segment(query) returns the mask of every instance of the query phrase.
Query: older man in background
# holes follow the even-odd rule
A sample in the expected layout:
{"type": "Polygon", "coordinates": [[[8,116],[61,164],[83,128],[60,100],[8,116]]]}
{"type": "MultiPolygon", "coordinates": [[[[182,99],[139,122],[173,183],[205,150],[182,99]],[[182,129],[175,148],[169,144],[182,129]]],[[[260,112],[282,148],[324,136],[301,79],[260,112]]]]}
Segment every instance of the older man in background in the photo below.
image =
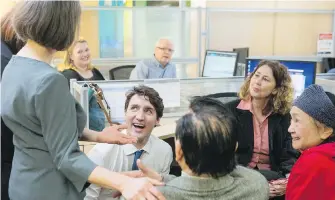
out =
{"type": "Polygon", "coordinates": [[[172,42],[168,39],[164,38],[160,38],[156,43],[153,57],[150,59],[146,59],[141,61],[137,63],[135,68],[134,69],[131,73],[130,78],[131,80],[146,79],[169,78],[176,78],[176,69],[175,65],[170,62],[172,56],[174,52],[174,46],[172,42]]]}

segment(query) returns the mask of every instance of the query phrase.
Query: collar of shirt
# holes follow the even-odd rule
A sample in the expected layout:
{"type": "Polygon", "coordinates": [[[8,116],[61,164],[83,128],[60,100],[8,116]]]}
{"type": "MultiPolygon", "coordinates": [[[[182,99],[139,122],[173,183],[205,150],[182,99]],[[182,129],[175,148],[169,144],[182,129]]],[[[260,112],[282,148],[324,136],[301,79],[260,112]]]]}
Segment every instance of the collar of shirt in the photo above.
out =
{"type": "MultiPolygon", "coordinates": [[[[125,145],[124,146],[124,151],[127,156],[133,154],[137,151],[141,149],[137,149],[133,144],[127,144],[125,145]]],[[[149,154],[150,154],[150,152],[152,145],[152,141],[151,137],[153,136],[150,136],[147,143],[146,144],[142,149],[149,154]]]]}
{"type": "MultiPolygon", "coordinates": [[[[251,98],[247,99],[249,100],[241,100],[238,106],[237,107],[238,109],[243,110],[247,110],[251,112],[253,114],[254,114],[253,112],[252,101],[251,103],[251,98]]],[[[273,112],[269,112],[265,117],[266,118],[268,118],[271,114],[273,112]]]]}
{"type": "Polygon", "coordinates": [[[165,69],[170,63],[169,61],[164,68],[163,66],[162,66],[156,58],[154,54],[153,55],[152,59],[153,63],[155,63],[156,66],[160,68],[165,69]]]}

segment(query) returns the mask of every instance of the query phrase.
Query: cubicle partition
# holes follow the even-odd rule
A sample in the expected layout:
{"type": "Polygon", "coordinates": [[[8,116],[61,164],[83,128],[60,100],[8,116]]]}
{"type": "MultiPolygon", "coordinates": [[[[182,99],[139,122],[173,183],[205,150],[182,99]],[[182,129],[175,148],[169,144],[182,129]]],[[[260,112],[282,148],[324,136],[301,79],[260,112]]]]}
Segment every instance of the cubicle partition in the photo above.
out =
{"type": "MultiPolygon", "coordinates": [[[[218,78],[200,77],[202,78],[186,79],[176,79],[165,82],[166,80],[157,81],[155,87],[163,97],[163,102],[166,97],[166,91],[170,94],[175,90],[180,87],[177,95],[175,91],[175,95],[171,100],[173,101],[178,100],[178,95],[179,93],[179,105],[175,106],[169,102],[165,102],[166,106],[165,106],[163,118],[161,120],[162,127],[158,127],[154,129],[153,134],[162,139],[165,139],[173,136],[174,128],[173,122],[185,113],[188,112],[189,99],[194,96],[199,96],[218,93],[229,92],[238,92],[244,81],[244,77],[232,77],[218,78]],[[173,86],[168,88],[168,84],[173,86]],[[163,94],[160,93],[163,88],[163,94]]],[[[114,105],[110,105],[112,109],[112,119],[116,115],[123,115],[124,109],[125,92],[134,86],[142,84],[153,85],[153,82],[141,80],[135,81],[95,81],[104,91],[105,97],[112,102],[117,103],[114,105]]],[[[75,80],[71,80],[71,92],[75,98],[83,107],[87,114],[87,127],[89,127],[89,114],[88,89],[82,86],[88,82],[78,82],[75,80]]],[[[327,74],[318,74],[316,77],[316,83],[322,86],[325,90],[335,94],[335,79],[335,75],[327,74]]],[[[82,142],[81,141],[80,146],[83,151],[87,153],[96,143],[82,142]]]]}
{"type": "MultiPolygon", "coordinates": [[[[227,92],[238,92],[244,81],[244,77],[239,76],[237,77],[231,77],[217,78],[203,77],[191,79],[172,79],[150,80],[131,80],[99,81],[93,81],[87,82],[71,80],[71,91],[76,99],[83,107],[87,113],[89,108],[87,96],[88,96],[88,89],[85,87],[81,87],[86,83],[96,83],[103,89],[106,99],[110,105],[111,109],[111,115],[113,120],[119,122],[123,122],[125,96],[126,92],[135,86],[143,84],[154,88],[159,92],[163,99],[165,106],[163,118],[177,118],[187,112],[190,98],[194,96],[201,96],[211,94],[227,92]]],[[[335,94],[335,80],[330,80],[335,77],[335,75],[321,74],[316,74],[316,83],[322,86],[325,90],[335,94]]]]}
{"type": "Polygon", "coordinates": [[[71,80],[71,92],[79,103],[83,106],[84,110],[88,113],[89,106],[88,104],[87,93],[88,89],[82,86],[86,83],[96,83],[103,89],[106,99],[110,105],[111,109],[111,115],[113,120],[121,123],[124,110],[125,95],[128,90],[135,86],[143,84],[155,88],[163,98],[165,106],[163,118],[176,118],[188,111],[188,106],[190,98],[194,96],[199,96],[217,93],[228,92],[238,92],[244,80],[244,77],[232,77],[218,78],[200,77],[202,78],[187,79],[183,79],[147,80],[130,80],[124,81],[120,80],[110,81],[93,81],[87,82],[71,80]],[[175,103],[171,103],[171,101],[178,101],[178,94],[179,96],[179,102],[175,103]]]}

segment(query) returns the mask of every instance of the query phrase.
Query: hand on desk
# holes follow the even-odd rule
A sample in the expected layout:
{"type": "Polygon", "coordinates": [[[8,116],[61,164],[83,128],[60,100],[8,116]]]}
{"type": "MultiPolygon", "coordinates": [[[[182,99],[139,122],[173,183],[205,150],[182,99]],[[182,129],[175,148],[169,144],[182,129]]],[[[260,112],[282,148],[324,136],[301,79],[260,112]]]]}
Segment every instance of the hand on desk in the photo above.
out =
{"type": "Polygon", "coordinates": [[[135,143],[137,142],[137,138],[133,136],[131,136],[121,133],[122,130],[127,128],[128,127],[124,124],[120,125],[115,125],[107,127],[102,131],[98,133],[97,137],[97,141],[100,143],[119,144],[130,144],[135,143]]]}

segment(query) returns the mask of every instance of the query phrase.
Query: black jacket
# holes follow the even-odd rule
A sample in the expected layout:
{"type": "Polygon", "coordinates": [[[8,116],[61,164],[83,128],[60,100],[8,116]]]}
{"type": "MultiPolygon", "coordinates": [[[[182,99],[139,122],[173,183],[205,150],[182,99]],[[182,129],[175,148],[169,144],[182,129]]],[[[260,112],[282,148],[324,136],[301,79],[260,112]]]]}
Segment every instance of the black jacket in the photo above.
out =
{"type": "MultiPolygon", "coordinates": [[[[78,81],[84,81],[88,79],[83,78],[79,73],[72,69],[67,69],[62,72],[62,73],[68,80],[70,83],[70,79],[76,79],[78,81]]],[[[90,78],[90,80],[105,80],[103,76],[99,70],[95,68],[92,69],[93,77],[90,78]]]]}
{"type": "MultiPolygon", "coordinates": [[[[14,151],[13,140],[13,133],[5,124],[1,117],[1,164],[2,168],[5,164],[11,165],[13,158],[14,151]]],[[[6,66],[10,60],[13,54],[9,47],[7,46],[5,42],[1,41],[1,79],[4,70],[6,66]]],[[[1,88],[4,89],[6,88],[1,88]]]]}
{"type": "MultiPolygon", "coordinates": [[[[1,184],[2,188],[1,193],[1,199],[5,200],[9,199],[8,195],[8,191],[9,181],[12,165],[12,163],[14,152],[13,137],[13,133],[5,124],[1,116],[1,184]]],[[[10,60],[13,54],[12,51],[6,43],[1,40],[1,80],[2,78],[3,72],[5,68],[10,60]]],[[[4,89],[6,88],[1,88],[4,89]]]]}
{"type": "MultiPolygon", "coordinates": [[[[269,150],[270,162],[271,170],[278,172],[284,175],[290,172],[292,167],[299,155],[297,151],[293,149],[291,141],[292,139],[290,134],[288,130],[290,123],[290,117],[289,113],[285,115],[276,114],[272,114],[268,117],[269,127],[268,125],[269,139],[269,150]]],[[[237,119],[238,126],[237,130],[238,134],[238,140],[237,159],[239,164],[246,166],[251,162],[254,146],[254,133],[252,115],[251,111],[236,109],[241,100],[236,100],[225,104],[227,107],[237,119]]]]}

